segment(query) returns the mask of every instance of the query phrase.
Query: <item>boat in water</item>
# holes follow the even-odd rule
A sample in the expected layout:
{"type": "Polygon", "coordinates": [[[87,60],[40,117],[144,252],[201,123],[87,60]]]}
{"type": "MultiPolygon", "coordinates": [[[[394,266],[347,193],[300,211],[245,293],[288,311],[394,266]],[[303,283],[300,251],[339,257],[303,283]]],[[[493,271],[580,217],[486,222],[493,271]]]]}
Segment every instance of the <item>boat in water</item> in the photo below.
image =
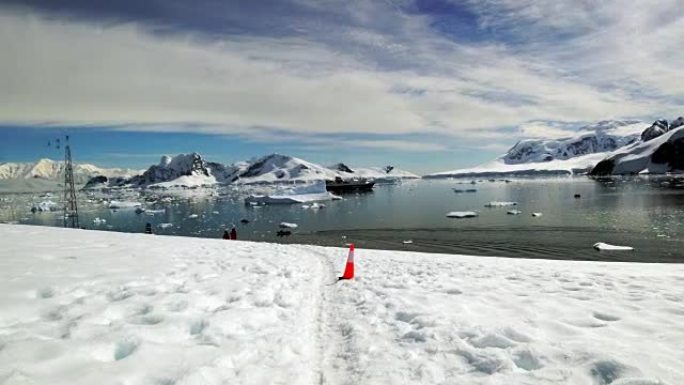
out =
{"type": "Polygon", "coordinates": [[[341,177],[337,177],[334,181],[326,181],[326,187],[327,191],[339,193],[350,192],[363,192],[372,191],[375,181],[371,179],[360,178],[358,179],[342,179],[341,177]]]}

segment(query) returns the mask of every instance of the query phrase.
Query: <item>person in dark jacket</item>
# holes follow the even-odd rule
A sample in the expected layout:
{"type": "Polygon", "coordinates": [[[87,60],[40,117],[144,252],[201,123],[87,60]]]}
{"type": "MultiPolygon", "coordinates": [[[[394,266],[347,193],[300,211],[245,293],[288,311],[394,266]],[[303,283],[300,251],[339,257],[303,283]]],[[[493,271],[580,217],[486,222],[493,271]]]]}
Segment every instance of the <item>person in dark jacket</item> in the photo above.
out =
{"type": "Polygon", "coordinates": [[[228,230],[224,230],[223,237],[221,237],[225,240],[229,240],[231,239],[228,230]]]}
{"type": "Polygon", "coordinates": [[[148,234],[152,234],[152,228],[151,223],[146,223],[145,228],[145,233],[148,234]]]}
{"type": "Polygon", "coordinates": [[[235,227],[233,226],[230,232],[230,239],[232,240],[236,240],[237,238],[237,232],[235,227]]]}

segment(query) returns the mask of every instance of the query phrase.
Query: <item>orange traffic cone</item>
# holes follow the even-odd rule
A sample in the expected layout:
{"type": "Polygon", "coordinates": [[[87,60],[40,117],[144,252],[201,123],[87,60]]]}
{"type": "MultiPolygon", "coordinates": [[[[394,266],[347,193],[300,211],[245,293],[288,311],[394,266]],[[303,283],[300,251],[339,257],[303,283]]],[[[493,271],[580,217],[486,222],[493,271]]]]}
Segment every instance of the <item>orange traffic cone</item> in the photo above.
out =
{"type": "Polygon", "coordinates": [[[338,278],[338,280],[346,280],[353,279],[354,275],[354,252],[355,248],[354,244],[350,244],[349,252],[345,269],[343,276],[338,278]]]}

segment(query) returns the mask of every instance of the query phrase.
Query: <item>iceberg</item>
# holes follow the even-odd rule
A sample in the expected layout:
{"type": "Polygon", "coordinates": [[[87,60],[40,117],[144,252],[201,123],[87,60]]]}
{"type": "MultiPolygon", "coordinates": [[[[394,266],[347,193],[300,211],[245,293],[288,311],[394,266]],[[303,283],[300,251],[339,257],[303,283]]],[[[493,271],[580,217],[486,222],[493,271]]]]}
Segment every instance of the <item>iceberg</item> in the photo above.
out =
{"type": "Polygon", "coordinates": [[[453,211],[448,213],[445,215],[449,218],[470,218],[477,217],[479,213],[472,211],[453,211]]]}
{"type": "Polygon", "coordinates": [[[493,201],[491,202],[487,203],[483,206],[490,208],[501,207],[511,206],[515,206],[519,203],[515,202],[499,201],[498,201],[493,201]]]}
{"type": "Polygon", "coordinates": [[[43,201],[34,206],[32,211],[53,211],[57,210],[57,205],[54,201],[46,200],[48,201],[43,201]]]}
{"type": "Polygon", "coordinates": [[[630,251],[634,250],[634,248],[627,246],[621,246],[613,245],[601,242],[597,242],[593,246],[596,250],[603,251],[630,251]]]}
{"type": "Polygon", "coordinates": [[[282,222],[279,225],[280,228],[294,229],[298,228],[298,225],[296,223],[282,222]]]}
{"type": "Polygon", "coordinates": [[[113,209],[135,208],[141,207],[142,205],[141,203],[132,201],[117,201],[113,200],[109,203],[108,208],[113,209]]]}
{"type": "Polygon", "coordinates": [[[245,199],[245,203],[254,205],[259,204],[283,204],[304,203],[326,201],[335,199],[337,197],[326,190],[325,181],[321,180],[314,183],[301,186],[286,188],[278,186],[273,194],[269,195],[251,195],[245,199]]]}

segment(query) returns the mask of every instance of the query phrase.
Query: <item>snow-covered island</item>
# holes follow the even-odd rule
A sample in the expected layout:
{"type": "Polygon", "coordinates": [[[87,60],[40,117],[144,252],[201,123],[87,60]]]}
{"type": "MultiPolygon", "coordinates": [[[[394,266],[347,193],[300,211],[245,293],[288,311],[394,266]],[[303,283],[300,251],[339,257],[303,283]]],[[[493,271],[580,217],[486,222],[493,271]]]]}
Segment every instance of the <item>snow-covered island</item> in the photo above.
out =
{"type": "Polygon", "coordinates": [[[356,279],[349,281],[336,281],[348,253],[346,249],[36,227],[0,225],[0,382],[4,384],[269,384],[552,384],[675,385],[684,383],[684,307],[684,265],[507,259],[356,249],[356,279]]]}
{"type": "Polygon", "coordinates": [[[610,154],[607,158],[603,160],[591,171],[591,175],[599,176],[604,175],[647,174],[655,174],[678,173],[684,172],[684,116],[669,122],[663,119],[655,122],[642,133],[641,140],[631,145],[622,148],[610,154]]]}
{"type": "Polygon", "coordinates": [[[93,178],[86,184],[86,188],[137,187],[157,188],[210,186],[227,184],[242,185],[289,183],[295,182],[304,183],[341,178],[345,180],[358,178],[375,179],[382,181],[397,181],[403,179],[416,179],[420,176],[390,166],[383,168],[360,168],[352,169],[341,163],[329,168],[299,158],[278,154],[271,154],[257,159],[226,165],[205,160],[199,153],[180,154],[173,157],[163,156],[160,163],[152,166],[141,174],[126,178],[111,178],[100,176],[93,178]]]}
{"type": "Polygon", "coordinates": [[[587,174],[600,162],[610,156],[613,152],[642,141],[641,137],[643,132],[650,127],[647,123],[631,120],[610,120],[584,126],[577,130],[577,134],[571,137],[558,139],[527,139],[519,141],[507,153],[492,161],[472,168],[455,170],[429,174],[423,178],[492,177],[515,176],[541,176],[587,174]]]}

